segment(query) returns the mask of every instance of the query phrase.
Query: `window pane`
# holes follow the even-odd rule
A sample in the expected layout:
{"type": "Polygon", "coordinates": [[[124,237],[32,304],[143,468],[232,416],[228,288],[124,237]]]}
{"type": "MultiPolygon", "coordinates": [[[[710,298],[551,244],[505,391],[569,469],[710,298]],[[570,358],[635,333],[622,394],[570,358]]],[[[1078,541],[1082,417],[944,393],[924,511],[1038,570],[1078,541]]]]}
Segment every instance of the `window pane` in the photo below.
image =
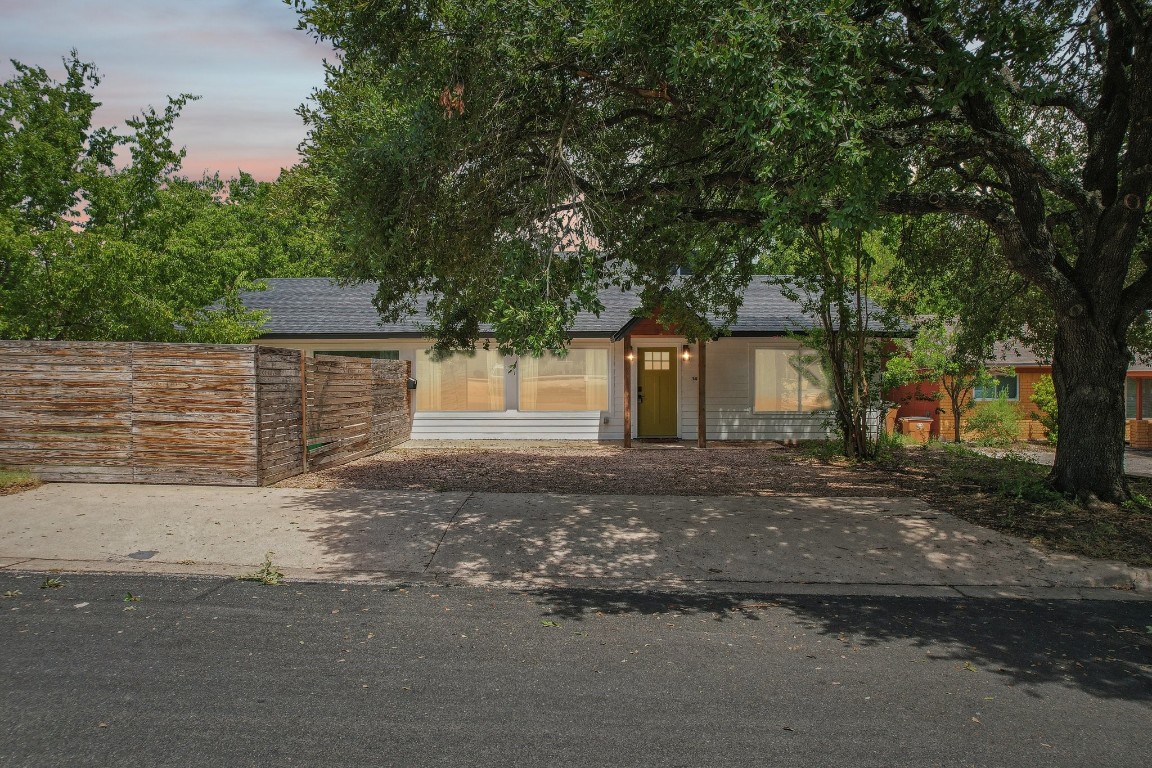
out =
{"type": "Polygon", "coordinates": [[[1018,400],[1018,377],[1015,375],[1002,375],[997,377],[997,392],[1005,392],[1007,400],[1018,400]]]}
{"type": "Polygon", "coordinates": [[[1152,379],[1148,378],[1140,378],[1141,394],[1141,418],[1147,419],[1152,418],[1152,379]]]}
{"type": "Polygon", "coordinates": [[[604,349],[571,349],[563,359],[549,354],[539,358],[521,357],[519,363],[520,389],[520,409],[526,411],[572,411],[589,410],[602,411],[608,409],[608,351],[604,349]]]}
{"type": "Polygon", "coordinates": [[[1132,378],[1126,378],[1125,395],[1126,419],[1137,419],[1137,391],[1138,381],[1132,378]]]}
{"type": "Polygon", "coordinates": [[[1007,400],[1018,400],[1018,377],[1014,375],[995,375],[987,386],[975,386],[973,393],[973,400],[997,400],[1002,393],[1007,400]]]}
{"type": "Polygon", "coordinates": [[[797,411],[799,407],[799,376],[795,367],[788,361],[795,354],[787,350],[757,349],[755,353],[754,377],[755,385],[754,411],[797,411]]]}
{"type": "Polygon", "coordinates": [[[416,392],[417,411],[493,411],[504,410],[504,379],[505,371],[503,357],[495,350],[480,350],[471,356],[458,354],[442,361],[434,361],[426,354],[417,354],[415,362],[415,378],[419,381],[416,392]]]}
{"type": "Polygon", "coordinates": [[[754,360],[754,411],[807,412],[832,408],[832,402],[820,361],[811,350],[790,350],[756,349],[754,360]]]}
{"type": "Polygon", "coordinates": [[[670,370],[670,353],[666,350],[662,351],[643,351],[644,368],[647,370],[670,370]]]}
{"type": "Polygon", "coordinates": [[[804,371],[801,384],[801,392],[802,396],[801,411],[827,410],[832,408],[832,399],[828,389],[824,371],[821,363],[818,359],[809,362],[804,371]]]}

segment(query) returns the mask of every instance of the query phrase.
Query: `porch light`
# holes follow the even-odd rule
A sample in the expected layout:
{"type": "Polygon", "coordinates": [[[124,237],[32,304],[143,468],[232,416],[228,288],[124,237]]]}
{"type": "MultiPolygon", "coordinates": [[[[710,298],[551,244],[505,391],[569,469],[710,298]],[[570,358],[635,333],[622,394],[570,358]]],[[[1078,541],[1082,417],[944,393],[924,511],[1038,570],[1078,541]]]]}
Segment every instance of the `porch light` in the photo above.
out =
{"type": "Polygon", "coordinates": [[[691,358],[691,350],[689,344],[684,344],[682,350],[682,357],[683,361],[688,362],[691,358]]]}

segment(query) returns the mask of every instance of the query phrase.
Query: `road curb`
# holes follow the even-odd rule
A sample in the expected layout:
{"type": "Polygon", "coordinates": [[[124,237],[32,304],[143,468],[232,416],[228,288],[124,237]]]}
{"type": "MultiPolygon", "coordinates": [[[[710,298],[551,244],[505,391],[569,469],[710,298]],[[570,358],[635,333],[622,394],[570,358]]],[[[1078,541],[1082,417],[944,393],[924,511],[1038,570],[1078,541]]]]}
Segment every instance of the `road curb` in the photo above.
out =
{"type": "MultiPolygon", "coordinates": [[[[397,571],[322,570],[282,568],[285,584],[367,584],[382,586],[482,587],[524,591],[575,590],[680,594],[753,595],[1006,600],[1051,600],[1152,601],[1152,590],[1132,588],[1123,584],[1004,585],[1000,584],[930,584],[809,582],[768,581],[764,582],[677,580],[652,581],[598,577],[574,577],[536,578],[507,574],[459,575],[448,573],[424,573],[397,571]]],[[[174,564],[150,562],[78,561],[25,559],[0,569],[0,575],[85,575],[196,578],[238,580],[256,570],[253,565],[215,564],[174,564]]],[[[1152,578],[1152,569],[1134,569],[1132,583],[1142,580],[1147,585],[1152,578]]]]}

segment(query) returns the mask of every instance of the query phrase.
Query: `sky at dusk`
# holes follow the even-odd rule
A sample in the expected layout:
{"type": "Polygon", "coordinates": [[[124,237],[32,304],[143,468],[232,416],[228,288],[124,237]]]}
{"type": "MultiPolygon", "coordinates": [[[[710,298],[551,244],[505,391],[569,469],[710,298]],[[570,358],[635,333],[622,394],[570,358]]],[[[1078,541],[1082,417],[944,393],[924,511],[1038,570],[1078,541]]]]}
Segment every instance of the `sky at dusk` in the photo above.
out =
{"type": "Polygon", "coordinates": [[[297,146],[306,134],[303,124],[294,111],[323,81],[323,60],[335,61],[333,50],[297,29],[294,9],[279,0],[0,0],[0,81],[14,75],[9,59],[45,68],[56,80],[63,76],[62,58],[74,47],[82,60],[95,63],[103,80],[95,95],[102,104],[93,124],[125,127],[124,120],[150,105],[162,110],[169,95],[192,93],[202,98],[186,106],[173,134],[175,144],[188,148],[182,174],[198,177],[205,171],[231,177],[241,168],[262,180],[274,180],[281,169],[297,162],[297,146]]]}

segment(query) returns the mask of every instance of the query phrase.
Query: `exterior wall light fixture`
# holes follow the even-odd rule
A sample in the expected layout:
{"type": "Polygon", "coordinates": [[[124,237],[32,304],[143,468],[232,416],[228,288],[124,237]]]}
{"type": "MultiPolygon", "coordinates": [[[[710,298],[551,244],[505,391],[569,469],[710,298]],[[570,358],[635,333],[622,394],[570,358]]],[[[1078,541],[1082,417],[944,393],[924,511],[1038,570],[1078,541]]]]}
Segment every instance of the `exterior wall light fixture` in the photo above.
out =
{"type": "Polygon", "coordinates": [[[689,344],[684,344],[682,350],[682,357],[683,361],[688,362],[691,358],[691,350],[689,344]]]}

